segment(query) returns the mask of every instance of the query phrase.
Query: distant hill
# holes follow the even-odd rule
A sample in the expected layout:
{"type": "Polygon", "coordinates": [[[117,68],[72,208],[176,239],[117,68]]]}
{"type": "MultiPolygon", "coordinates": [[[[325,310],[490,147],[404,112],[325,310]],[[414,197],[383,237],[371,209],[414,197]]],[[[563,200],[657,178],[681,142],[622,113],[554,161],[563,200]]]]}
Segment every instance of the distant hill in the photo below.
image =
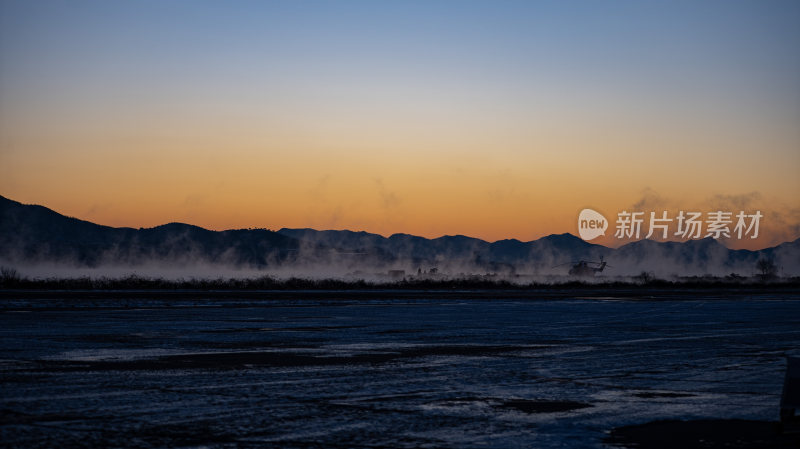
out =
{"type": "Polygon", "coordinates": [[[602,256],[610,265],[609,274],[628,275],[648,271],[658,275],[724,275],[735,273],[746,276],[754,274],[756,262],[761,258],[770,258],[787,275],[800,274],[800,239],[758,251],[742,250],[731,250],[712,238],[679,242],[659,242],[651,240],[639,240],[614,249],[586,242],[571,234],[552,234],[527,243],[514,239],[489,242],[459,235],[430,239],[404,234],[395,234],[389,237],[362,232],[283,228],[277,232],[303,241],[329,247],[344,247],[367,253],[382,253],[390,255],[388,260],[411,261],[410,267],[423,263],[443,267],[454,274],[467,269],[512,273],[551,273],[566,272],[570,266],[554,270],[555,266],[581,260],[598,261],[602,256]]]}
{"type": "Polygon", "coordinates": [[[156,261],[182,267],[198,263],[259,269],[306,270],[312,274],[321,270],[331,274],[359,271],[371,272],[398,268],[410,273],[435,267],[446,273],[565,274],[571,261],[605,259],[612,266],[607,273],[623,275],[651,271],[658,275],[752,274],[757,260],[762,257],[772,258],[786,274],[796,275],[800,269],[800,239],[759,251],[731,250],[712,239],[675,242],[638,241],[613,249],[586,242],[571,234],[550,235],[527,243],[513,239],[490,242],[461,235],[447,236],[431,239],[406,234],[382,235],[347,230],[281,229],[277,232],[261,229],[213,231],[183,223],[172,223],[152,228],[113,228],[65,216],[42,206],[23,204],[0,196],[0,264],[22,265],[43,264],[62,264],[81,267],[138,266],[156,261]]]}
{"type": "Polygon", "coordinates": [[[427,269],[431,266],[442,267],[451,272],[478,270],[510,273],[520,271],[546,271],[554,265],[574,260],[587,259],[597,260],[600,256],[608,254],[611,250],[605,247],[586,242],[570,234],[550,235],[531,242],[523,242],[513,239],[490,242],[461,235],[447,236],[431,239],[405,234],[393,234],[389,238],[364,232],[340,231],[318,231],[311,229],[284,229],[277,232],[305,242],[327,247],[348,248],[357,252],[385,255],[383,262],[410,262],[410,268],[427,269]]]}
{"type": "Polygon", "coordinates": [[[103,226],[59,214],[42,206],[26,205],[0,197],[0,257],[10,262],[35,263],[69,263],[81,266],[96,266],[106,264],[140,264],[155,260],[165,260],[184,263],[199,260],[212,263],[246,264],[256,266],[267,266],[286,262],[298,249],[300,245],[296,239],[269,230],[233,230],[217,232],[182,223],[172,223],[150,228],[134,229],[103,226]]]}

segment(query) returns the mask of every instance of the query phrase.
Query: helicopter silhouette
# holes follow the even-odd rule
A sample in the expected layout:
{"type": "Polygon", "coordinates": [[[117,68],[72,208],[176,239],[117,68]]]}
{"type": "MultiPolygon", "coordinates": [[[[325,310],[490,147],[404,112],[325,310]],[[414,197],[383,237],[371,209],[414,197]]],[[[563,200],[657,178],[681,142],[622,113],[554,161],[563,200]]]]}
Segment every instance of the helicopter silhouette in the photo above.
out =
{"type": "Polygon", "coordinates": [[[601,272],[607,267],[612,267],[604,261],[602,255],[599,262],[581,260],[560,264],[553,267],[554,268],[566,265],[572,265],[568,273],[570,276],[589,277],[601,272]]]}

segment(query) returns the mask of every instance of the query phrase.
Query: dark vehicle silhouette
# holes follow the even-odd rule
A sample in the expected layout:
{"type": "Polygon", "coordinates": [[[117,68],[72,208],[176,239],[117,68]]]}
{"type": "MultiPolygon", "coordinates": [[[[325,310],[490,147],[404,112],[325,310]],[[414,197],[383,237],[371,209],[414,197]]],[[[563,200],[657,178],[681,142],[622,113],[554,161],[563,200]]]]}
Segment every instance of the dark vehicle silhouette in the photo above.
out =
{"type": "Polygon", "coordinates": [[[572,265],[568,273],[570,276],[587,277],[592,277],[601,272],[607,267],[611,267],[601,257],[599,262],[581,260],[557,265],[553,268],[566,265],[572,265]]]}

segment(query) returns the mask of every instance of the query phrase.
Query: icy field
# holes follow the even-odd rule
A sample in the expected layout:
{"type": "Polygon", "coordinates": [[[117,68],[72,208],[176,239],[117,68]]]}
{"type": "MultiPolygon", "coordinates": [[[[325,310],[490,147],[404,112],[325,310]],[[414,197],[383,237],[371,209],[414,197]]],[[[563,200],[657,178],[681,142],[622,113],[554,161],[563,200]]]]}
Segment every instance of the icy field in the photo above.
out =
{"type": "Polygon", "coordinates": [[[437,299],[435,294],[420,293],[418,298],[338,300],[244,299],[168,299],[4,300],[0,305],[0,445],[8,447],[269,447],[292,448],[331,447],[448,447],[601,448],[610,428],[666,418],[738,418],[776,421],[786,355],[800,355],[800,298],[792,294],[757,294],[731,299],[697,296],[681,300],[583,299],[565,294],[563,299],[437,299]]]}

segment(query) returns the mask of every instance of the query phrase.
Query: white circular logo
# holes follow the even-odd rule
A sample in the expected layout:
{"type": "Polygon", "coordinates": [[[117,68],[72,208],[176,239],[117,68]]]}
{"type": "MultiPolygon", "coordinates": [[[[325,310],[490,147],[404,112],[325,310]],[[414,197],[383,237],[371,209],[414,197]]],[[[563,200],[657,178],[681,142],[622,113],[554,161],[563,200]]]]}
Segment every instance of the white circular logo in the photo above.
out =
{"type": "Polygon", "coordinates": [[[592,240],[602,235],[605,235],[605,232],[608,227],[608,222],[603,215],[591,209],[583,209],[580,213],[578,219],[578,230],[581,238],[586,241],[592,240]]]}

